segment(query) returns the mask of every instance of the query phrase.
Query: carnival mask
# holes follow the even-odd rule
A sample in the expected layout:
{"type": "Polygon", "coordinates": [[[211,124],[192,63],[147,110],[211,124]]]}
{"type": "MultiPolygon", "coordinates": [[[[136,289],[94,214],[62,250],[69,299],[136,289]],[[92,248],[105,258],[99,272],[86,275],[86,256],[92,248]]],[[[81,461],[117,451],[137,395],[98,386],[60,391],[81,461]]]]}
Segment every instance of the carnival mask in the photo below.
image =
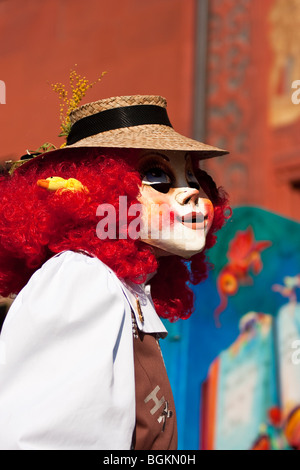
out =
{"type": "Polygon", "coordinates": [[[204,191],[195,175],[191,156],[187,152],[169,151],[145,151],[139,156],[138,167],[142,180],[142,186],[139,200],[143,207],[141,239],[154,247],[157,256],[164,256],[173,254],[188,258],[203,250],[206,240],[206,236],[212,224],[214,213],[213,205],[208,196],[204,191]]]}

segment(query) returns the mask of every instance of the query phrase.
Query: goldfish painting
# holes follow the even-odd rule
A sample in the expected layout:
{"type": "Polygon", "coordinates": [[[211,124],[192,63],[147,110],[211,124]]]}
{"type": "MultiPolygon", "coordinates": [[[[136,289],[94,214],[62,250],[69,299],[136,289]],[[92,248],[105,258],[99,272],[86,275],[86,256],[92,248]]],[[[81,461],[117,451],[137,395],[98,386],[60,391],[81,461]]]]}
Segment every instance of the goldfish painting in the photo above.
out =
{"type": "Polygon", "coordinates": [[[228,296],[232,296],[236,294],[241,285],[249,285],[253,283],[253,280],[250,273],[256,275],[260,273],[263,267],[263,264],[261,258],[261,252],[273,244],[269,241],[256,241],[254,235],[252,227],[248,227],[245,231],[238,231],[234,239],[230,242],[227,254],[228,263],[223,267],[218,276],[217,283],[217,287],[220,298],[220,303],[214,313],[215,319],[217,326],[220,326],[219,317],[226,307],[228,302],[228,296]]]}

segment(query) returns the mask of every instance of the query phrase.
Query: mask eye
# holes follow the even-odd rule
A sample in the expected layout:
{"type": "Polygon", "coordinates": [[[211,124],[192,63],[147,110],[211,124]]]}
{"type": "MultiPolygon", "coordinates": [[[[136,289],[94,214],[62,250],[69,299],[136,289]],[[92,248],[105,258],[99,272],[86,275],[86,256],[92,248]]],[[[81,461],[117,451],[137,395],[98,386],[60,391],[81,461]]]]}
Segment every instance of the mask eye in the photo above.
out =
{"type": "Polygon", "coordinates": [[[194,174],[191,170],[188,170],[186,174],[188,185],[192,188],[199,190],[200,190],[200,185],[196,178],[194,174]]]}
{"type": "Polygon", "coordinates": [[[171,186],[171,180],[167,173],[162,169],[158,167],[153,167],[144,172],[144,175],[142,181],[143,184],[149,185],[159,192],[166,193],[168,192],[171,186]]]}

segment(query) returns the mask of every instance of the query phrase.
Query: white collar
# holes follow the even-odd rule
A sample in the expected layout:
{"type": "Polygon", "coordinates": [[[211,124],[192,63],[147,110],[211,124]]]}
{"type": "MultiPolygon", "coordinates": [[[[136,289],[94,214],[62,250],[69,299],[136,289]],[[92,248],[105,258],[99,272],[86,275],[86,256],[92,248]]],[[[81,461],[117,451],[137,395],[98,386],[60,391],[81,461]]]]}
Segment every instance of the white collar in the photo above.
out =
{"type": "Polygon", "coordinates": [[[122,281],[121,284],[122,289],[134,313],[137,325],[139,330],[145,333],[156,333],[162,337],[166,337],[168,333],[156,311],[151,296],[151,289],[150,285],[140,284],[122,281]],[[142,317],[139,313],[139,308],[141,309],[142,317]]]}

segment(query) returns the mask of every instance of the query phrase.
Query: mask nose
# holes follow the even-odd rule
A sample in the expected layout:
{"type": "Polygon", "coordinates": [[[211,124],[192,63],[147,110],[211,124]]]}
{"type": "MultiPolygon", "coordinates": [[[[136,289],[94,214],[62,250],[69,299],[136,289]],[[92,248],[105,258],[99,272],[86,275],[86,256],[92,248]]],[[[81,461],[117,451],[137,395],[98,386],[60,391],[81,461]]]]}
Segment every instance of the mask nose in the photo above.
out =
{"type": "Polygon", "coordinates": [[[200,191],[194,188],[187,188],[185,189],[180,191],[176,193],[175,198],[176,201],[181,205],[185,205],[190,203],[194,205],[196,205],[200,196],[200,191]]]}

